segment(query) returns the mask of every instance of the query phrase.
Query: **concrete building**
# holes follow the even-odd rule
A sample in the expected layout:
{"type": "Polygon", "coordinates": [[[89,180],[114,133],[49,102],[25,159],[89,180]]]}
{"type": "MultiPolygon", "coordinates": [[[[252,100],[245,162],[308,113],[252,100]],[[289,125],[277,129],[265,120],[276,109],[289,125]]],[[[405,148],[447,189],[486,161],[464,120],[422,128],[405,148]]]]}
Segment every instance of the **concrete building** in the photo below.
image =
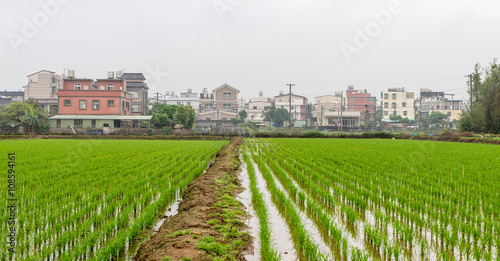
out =
{"type": "Polygon", "coordinates": [[[355,91],[354,86],[348,86],[346,93],[346,106],[345,110],[349,112],[360,112],[363,119],[364,118],[366,110],[368,110],[370,114],[370,120],[374,121],[376,112],[376,97],[367,92],[366,89],[364,91],[356,90],[355,91]]]}
{"type": "Polygon", "coordinates": [[[146,115],[148,108],[148,92],[149,88],[145,81],[147,81],[142,73],[123,73],[123,79],[125,79],[126,87],[127,92],[132,95],[132,103],[131,107],[132,111],[132,115],[146,115]]]}
{"type": "Polygon", "coordinates": [[[344,126],[360,126],[360,121],[361,113],[357,111],[351,111],[345,110],[346,106],[346,98],[342,98],[341,93],[334,95],[326,95],[315,97],[315,103],[313,106],[313,111],[312,116],[316,121],[316,126],[340,126],[341,118],[344,126]],[[341,104],[344,104],[344,111],[341,111],[341,104]]]}
{"type": "Polygon", "coordinates": [[[294,127],[304,127],[307,123],[307,118],[309,114],[308,109],[308,100],[306,97],[298,95],[291,93],[291,109],[289,104],[290,100],[290,94],[285,94],[281,91],[280,95],[274,97],[274,106],[277,108],[282,108],[286,109],[290,113],[291,110],[292,119],[295,119],[294,127]]]}
{"type": "Polygon", "coordinates": [[[6,107],[7,106],[14,102],[23,102],[24,100],[24,92],[22,91],[0,91],[0,106],[6,107]]]}
{"type": "Polygon", "coordinates": [[[28,75],[28,84],[22,88],[24,88],[24,98],[37,100],[43,109],[47,109],[49,113],[57,109],[58,104],[57,100],[58,96],[58,90],[62,89],[62,76],[58,75],[54,72],[46,70],[43,70],[38,72],[28,75]]]}
{"type": "Polygon", "coordinates": [[[205,89],[200,95],[200,103],[199,112],[197,115],[197,119],[202,120],[230,120],[238,117],[238,96],[239,90],[227,84],[224,84],[214,89],[211,94],[205,89]]]}
{"type": "Polygon", "coordinates": [[[452,96],[454,94],[446,94],[443,92],[433,92],[429,89],[420,89],[420,96],[415,102],[415,108],[416,106],[418,116],[428,118],[431,112],[439,112],[445,114],[449,116],[448,120],[451,121],[460,119],[462,113],[462,109],[461,109],[463,102],[462,100],[455,100],[446,98],[447,95],[452,96]]]}
{"type": "Polygon", "coordinates": [[[259,96],[257,97],[251,98],[248,103],[247,115],[247,121],[251,121],[259,123],[263,123],[264,121],[263,111],[267,108],[271,107],[272,105],[272,98],[267,97],[263,97],[263,92],[259,92],[259,96]]]}
{"type": "Polygon", "coordinates": [[[74,71],[69,73],[68,78],[63,79],[63,86],[59,93],[59,114],[48,119],[51,128],[63,128],[70,127],[74,132],[74,128],[103,128],[104,133],[108,132],[110,128],[132,127],[133,121],[148,120],[152,116],[133,116],[132,111],[132,94],[128,93],[126,81],[120,72],[114,78],[114,72],[108,72],[108,78],[104,79],[98,79],[94,82],[92,79],[74,78],[74,71]]]}
{"type": "Polygon", "coordinates": [[[408,92],[403,88],[388,88],[388,92],[382,92],[381,94],[383,114],[383,120],[389,120],[391,115],[399,115],[403,118],[407,118],[410,120],[415,120],[415,107],[414,92],[408,92]]]}
{"type": "Polygon", "coordinates": [[[200,98],[197,93],[193,93],[191,89],[187,89],[187,92],[180,93],[180,96],[171,95],[168,91],[165,100],[168,105],[178,105],[191,106],[195,111],[197,115],[199,112],[200,102],[200,98]]]}

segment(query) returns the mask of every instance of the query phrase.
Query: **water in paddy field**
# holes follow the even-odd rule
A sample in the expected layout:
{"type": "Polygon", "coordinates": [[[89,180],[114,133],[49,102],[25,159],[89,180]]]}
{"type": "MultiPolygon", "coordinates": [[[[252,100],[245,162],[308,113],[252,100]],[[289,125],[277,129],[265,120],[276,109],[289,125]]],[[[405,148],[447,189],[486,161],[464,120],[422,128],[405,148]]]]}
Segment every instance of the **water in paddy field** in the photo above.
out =
{"type": "Polygon", "coordinates": [[[244,191],[239,194],[237,198],[245,207],[247,211],[251,216],[246,222],[247,227],[250,234],[253,238],[253,253],[248,254],[244,255],[245,259],[249,261],[256,261],[261,260],[260,255],[260,246],[261,244],[259,234],[259,221],[256,213],[252,205],[252,199],[250,187],[250,182],[246,165],[240,155],[241,167],[241,172],[238,176],[244,191]]]}
{"type": "MultiPolygon", "coordinates": [[[[150,239],[151,236],[158,232],[165,219],[160,217],[150,231],[150,235],[145,238],[141,241],[135,242],[130,245],[126,242],[126,247],[124,252],[120,253],[117,259],[119,261],[131,261],[136,254],[141,244],[146,241],[150,239]]],[[[179,205],[182,200],[179,190],[176,194],[176,198],[171,204],[167,206],[165,211],[163,215],[168,217],[173,216],[177,214],[179,205]]]]}
{"type": "Polygon", "coordinates": [[[271,195],[266,186],[266,182],[256,164],[252,161],[255,169],[255,173],[257,182],[257,186],[265,202],[269,217],[269,224],[271,231],[273,242],[275,244],[275,248],[281,256],[281,260],[286,261],[293,261],[298,260],[290,232],[286,223],[284,219],[280,215],[278,210],[274,204],[271,199],[271,195]]]}

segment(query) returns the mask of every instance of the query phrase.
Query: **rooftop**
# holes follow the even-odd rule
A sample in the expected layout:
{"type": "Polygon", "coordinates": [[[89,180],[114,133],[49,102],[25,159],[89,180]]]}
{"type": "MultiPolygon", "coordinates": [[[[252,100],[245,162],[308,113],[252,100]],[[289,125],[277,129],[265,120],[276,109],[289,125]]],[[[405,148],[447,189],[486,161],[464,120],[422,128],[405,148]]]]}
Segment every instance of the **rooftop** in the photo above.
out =
{"type": "Polygon", "coordinates": [[[127,80],[144,80],[142,81],[146,80],[143,74],[144,73],[123,73],[123,78],[127,80]]]}

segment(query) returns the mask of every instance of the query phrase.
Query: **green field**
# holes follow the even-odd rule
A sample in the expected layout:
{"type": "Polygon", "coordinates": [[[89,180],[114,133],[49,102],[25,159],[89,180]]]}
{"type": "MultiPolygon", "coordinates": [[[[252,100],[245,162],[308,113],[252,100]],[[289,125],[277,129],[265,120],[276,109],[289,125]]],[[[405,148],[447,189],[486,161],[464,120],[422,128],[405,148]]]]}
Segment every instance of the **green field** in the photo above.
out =
{"type": "Polygon", "coordinates": [[[298,258],[302,260],[461,260],[497,260],[500,247],[500,146],[493,145],[404,140],[296,139],[247,139],[243,152],[251,182],[254,206],[260,221],[261,257],[268,260],[280,259],[277,255],[277,243],[280,239],[270,235],[270,224],[266,221],[267,211],[261,192],[256,187],[256,179],[260,176],[271,194],[273,207],[277,208],[290,229],[298,258]],[[315,231],[305,230],[302,212],[317,226],[315,231]],[[321,250],[314,234],[318,235],[329,250],[321,250]]]}
{"type": "Polygon", "coordinates": [[[229,141],[156,141],[134,140],[121,141],[107,140],[0,140],[0,152],[3,172],[0,176],[1,191],[0,200],[4,206],[0,210],[1,219],[0,230],[0,260],[12,259],[7,250],[7,241],[11,226],[16,229],[16,260],[108,260],[119,255],[123,255],[129,243],[134,241],[142,232],[156,222],[159,213],[175,200],[183,189],[196,177],[202,174],[216,154],[229,141]],[[13,169],[9,174],[15,174],[16,222],[14,227],[9,225],[10,210],[5,206],[12,195],[7,195],[9,169],[13,169]],[[15,166],[8,166],[8,153],[15,153],[15,166]]]}

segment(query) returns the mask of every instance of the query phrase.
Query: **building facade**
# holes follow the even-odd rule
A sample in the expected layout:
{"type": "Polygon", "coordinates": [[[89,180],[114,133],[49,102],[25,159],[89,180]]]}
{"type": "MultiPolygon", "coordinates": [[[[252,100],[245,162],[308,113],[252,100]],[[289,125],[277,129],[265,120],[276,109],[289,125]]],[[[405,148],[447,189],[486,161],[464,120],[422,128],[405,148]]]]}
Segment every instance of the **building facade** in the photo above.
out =
{"type": "Polygon", "coordinates": [[[315,97],[315,103],[313,106],[313,111],[312,115],[316,122],[315,125],[318,126],[340,126],[342,121],[342,126],[359,126],[361,113],[357,111],[351,111],[345,110],[346,106],[346,99],[340,93],[335,95],[326,95],[315,97]],[[343,106],[344,110],[341,110],[343,106]]]}
{"type": "Polygon", "coordinates": [[[200,102],[200,98],[198,94],[199,93],[194,93],[193,94],[192,89],[187,89],[187,92],[180,93],[180,96],[171,95],[167,95],[166,98],[166,103],[169,105],[178,105],[191,106],[195,111],[197,115],[199,112],[200,102]]]}
{"type": "Polygon", "coordinates": [[[238,118],[238,96],[239,90],[227,84],[223,84],[212,91],[212,93],[208,93],[206,89],[200,95],[200,103],[199,112],[197,115],[197,119],[202,120],[230,120],[233,118],[238,118]]]}
{"type": "Polygon", "coordinates": [[[388,88],[388,92],[382,92],[381,95],[383,114],[383,120],[390,120],[390,116],[393,115],[397,116],[399,115],[403,118],[407,118],[410,120],[415,120],[415,100],[413,92],[408,92],[403,88],[388,88]]]}
{"type": "Polygon", "coordinates": [[[123,73],[123,79],[125,80],[127,92],[131,94],[132,98],[132,106],[131,104],[132,115],[146,115],[148,108],[148,92],[149,88],[145,81],[147,81],[142,73],[123,73]]]}
{"type": "Polygon", "coordinates": [[[307,110],[307,105],[308,99],[303,96],[292,94],[286,94],[282,93],[279,95],[274,97],[274,106],[277,108],[283,108],[287,110],[292,115],[292,119],[295,119],[295,127],[300,127],[305,125],[307,120],[308,111],[307,110]],[[290,105],[290,95],[291,97],[291,108],[290,105]]]}
{"type": "Polygon", "coordinates": [[[259,123],[263,123],[264,122],[264,118],[263,111],[267,108],[271,107],[272,105],[272,98],[267,97],[263,97],[263,92],[259,92],[259,96],[257,97],[251,98],[248,103],[247,116],[247,121],[251,121],[259,123]]]}
{"type": "Polygon", "coordinates": [[[374,121],[376,112],[376,97],[367,92],[366,89],[364,91],[356,90],[355,91],[354,86],[349,86],[346,92],[346,105],[345,110],[349,112],[360,112],[363,118],[365,117],[365,113],[368,109],[370,116],[369,120],[374,121]]]}
{"type": "Polygon", "coordinates": [[[4,106],[5,107],[9,105],[14,102],[23,102],[24,100],[24,92],[22,91],[0,91],[0,106],[4,106]]]}
{"type": "Polygon", "coordinates": [[[459,120],[462,113],[462,109],[461,109],[463,102],[462,100],[450,100],[446,98],[446,95],[454,96],[443,92],[433,92],[429,89],[420,89],[420,96],[415,102],[415,108],[416,106],[418,116],[428,118],[432,111],[437,112],[449,115],[448,121],[459,120]]]}
{"type": "Polygon", "coordinates": [[[28,75],[28,84],[22,88],[24,88],[24,98],[37,100],[40,105],[43,109],[47,109],[49,113],[57,110],[58,102],[58,92],[62,87],[63,77],[59,75],[54,72],[46,70],[43,70],[38,72],[28,75]]]}

